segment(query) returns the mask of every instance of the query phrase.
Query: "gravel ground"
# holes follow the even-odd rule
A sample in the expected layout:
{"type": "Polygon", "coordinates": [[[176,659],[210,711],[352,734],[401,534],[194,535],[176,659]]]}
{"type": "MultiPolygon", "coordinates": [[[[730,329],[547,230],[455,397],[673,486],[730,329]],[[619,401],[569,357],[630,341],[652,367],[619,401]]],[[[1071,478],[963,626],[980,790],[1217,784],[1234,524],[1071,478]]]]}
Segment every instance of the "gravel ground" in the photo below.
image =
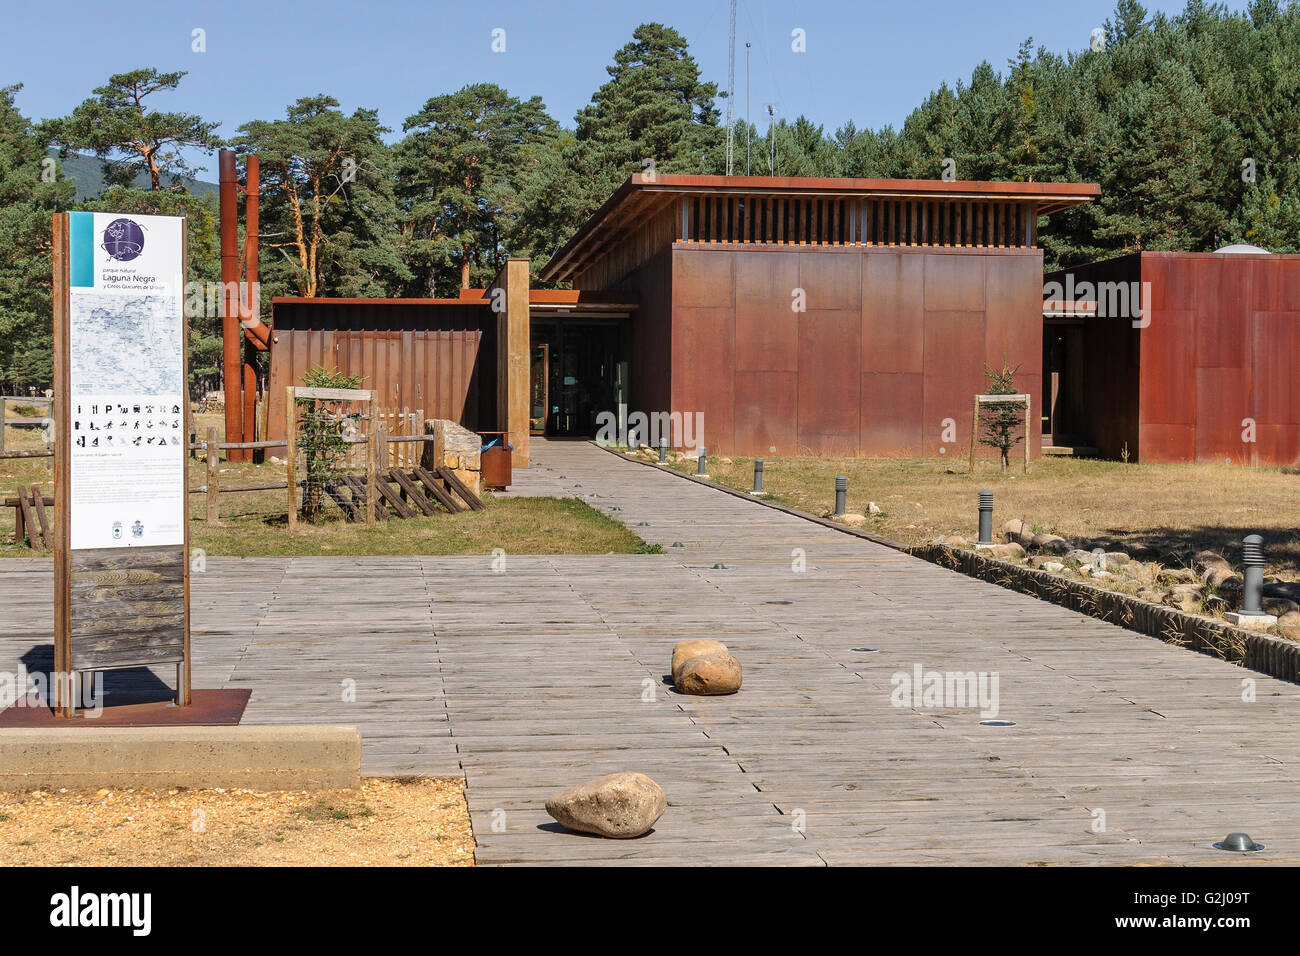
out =
{"type": "Polygon", "coordinates": [[[40,865],[173,866],[181,865],[398,866],[473,866],[474,842],[460,778],[369,778],[359,790],[262,792],[241,789],[167,790],[121,789],[0,792],[0,866],[40,865]]]}

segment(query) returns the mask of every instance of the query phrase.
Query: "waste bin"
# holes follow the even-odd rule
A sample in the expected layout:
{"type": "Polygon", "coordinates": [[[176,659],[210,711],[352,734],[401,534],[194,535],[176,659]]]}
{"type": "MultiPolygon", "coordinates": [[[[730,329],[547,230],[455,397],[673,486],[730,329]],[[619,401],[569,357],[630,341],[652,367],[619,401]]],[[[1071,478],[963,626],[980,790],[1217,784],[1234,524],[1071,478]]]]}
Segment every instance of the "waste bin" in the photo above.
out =
{"type": "Polygon", "coordinates": [[[506,440],[505,433],[481,433],[486,437],[495,434],[500,437],[489,439],[482,447],[480,461],[480,480],[484,487],[495,489],[505,489],[512,483],[512,446],[506,440]]]}

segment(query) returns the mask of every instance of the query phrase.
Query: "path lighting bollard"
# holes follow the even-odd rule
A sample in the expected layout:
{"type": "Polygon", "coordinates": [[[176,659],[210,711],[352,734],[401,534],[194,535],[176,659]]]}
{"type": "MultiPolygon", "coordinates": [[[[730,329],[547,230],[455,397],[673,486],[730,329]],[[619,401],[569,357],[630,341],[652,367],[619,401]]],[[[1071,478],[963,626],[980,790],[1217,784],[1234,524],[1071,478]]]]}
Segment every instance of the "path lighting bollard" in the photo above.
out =
{"type": "Polygon", "coordinates": [[[659,441],[659,455],[658,460],[660,464],[666,463],[666,458],[668,443],[666,437],[661,437],[659,441]]]}
{"type": "Polygon", "coordinates": [[[846,510],[847,482],[847,476],[840,475],[835,478],[835,505],[834,516],[841,516],[845,514],[846,510]]]}
{"type": "Polygon", "coordinates": [[[764,460],[757,457],[754,461],[754,470],[752,494],[757,495],[763,494],[763,480],[764,460]]]}
{"type": "Polygon", "coordinates": [[[978,496],[979,508],[979,530],[978,545],[993,545],[992,535],[993,491],[986,489],[980,491],[978,496]]]}
{"type": "Polygon", "coordinates": [[[1225,613],[1225,619],[1231,624],[1242,628],[1260,629],[1269,627],[1277,622],[1277,616],[1265,612],[1262,608],[1262,598],[1265,561],[1261,536],[1253,534],[1244,538],[1242,543],[1243,585],[1242,611],[1225,613]]]}
{"type": "Polygon", "coordinates": [[[1265,562],[1262,547],[1262,538],[1258,535],[1249,535],[1243,539],[1242,561],[1244,568],[1244,581],[1242,614],[1257,615],[1262,614],[1262,599],[1263,579],[1265,562]]]}
{"type": "Polygon", "coordinates": [[[707,476],[706,448],[701,445],[699,452],[697,463],[697,476],[707,476]]]}

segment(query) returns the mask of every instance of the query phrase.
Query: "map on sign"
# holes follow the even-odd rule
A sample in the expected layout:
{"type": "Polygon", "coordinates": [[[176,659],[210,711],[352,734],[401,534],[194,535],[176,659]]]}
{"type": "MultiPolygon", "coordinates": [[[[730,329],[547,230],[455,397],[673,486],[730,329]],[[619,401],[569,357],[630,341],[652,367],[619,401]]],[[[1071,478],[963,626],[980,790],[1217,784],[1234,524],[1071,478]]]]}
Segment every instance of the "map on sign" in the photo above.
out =
{"type": "Polygon", "coordinates": [[[176,345],[180,335],[181,319],[176,297],[168,295],[148,295],[132,296],[83,292],[72,297],[70,332],[72,364],[71,384],[73,395],[101,395],[117,393],[152,395],[175,395],[183,392],[182,356],[176,345]]]}

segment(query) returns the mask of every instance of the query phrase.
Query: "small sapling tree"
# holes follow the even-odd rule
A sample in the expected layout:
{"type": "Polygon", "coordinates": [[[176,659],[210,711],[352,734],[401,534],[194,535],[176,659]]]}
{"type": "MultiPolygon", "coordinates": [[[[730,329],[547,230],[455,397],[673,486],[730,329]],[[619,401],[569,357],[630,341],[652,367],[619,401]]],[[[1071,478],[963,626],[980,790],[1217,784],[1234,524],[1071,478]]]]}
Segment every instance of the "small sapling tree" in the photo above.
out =
{"type": "MultiPolygon", "coordinates": [[[[1008,466],[1009,452],[1021,441],[1025,423],[1025,402],[1007,402],[980,404],[980,443],[998,449],[1000,453],[1001,469],[1005,474],[1008,466]]],[[[985,365],[985,373],[989,395],[1017,395],[1020,391],[1015,387],[1014,378],[1020,367],[1010,368],[1004,363],[1000,370],[985,365]]]]}
{"type": "MultiPolygon", "coordinates": [[[[303,453],[306,473],[306,488],[301,509],[304,519],[318,518],[323,509],[324,490],[330,484],[339,480],[343,471],[340,462],[345,462],[350,437],[361,413],[345,411],[346,403],[297,398],[299,435],[297,443],[303,453]]],[[[347,376],[336,370],[317,366],[304,373],[303,386],[317,388],[356,389],[361,387],[363,376],[347,376]]]]}

